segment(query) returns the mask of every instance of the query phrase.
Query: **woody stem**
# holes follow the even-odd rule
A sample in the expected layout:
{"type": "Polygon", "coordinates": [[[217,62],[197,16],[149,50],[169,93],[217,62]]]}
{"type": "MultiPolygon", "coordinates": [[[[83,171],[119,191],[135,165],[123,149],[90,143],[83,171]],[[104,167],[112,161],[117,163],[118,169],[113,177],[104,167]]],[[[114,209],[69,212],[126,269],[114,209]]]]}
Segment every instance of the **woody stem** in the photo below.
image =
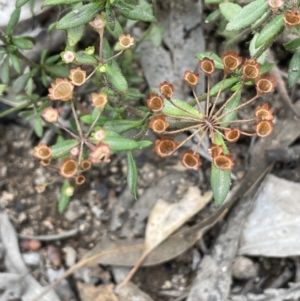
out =
{"type": "Polygon", "coordinates": [[[218,122],[218,125],[225,124],[230,123],[228,124],[239,123],[245,123],[257,120],[257,119],[255,116],[254,118],[248,119],[236,120],[228,121],[224,121],[218,122]]]}

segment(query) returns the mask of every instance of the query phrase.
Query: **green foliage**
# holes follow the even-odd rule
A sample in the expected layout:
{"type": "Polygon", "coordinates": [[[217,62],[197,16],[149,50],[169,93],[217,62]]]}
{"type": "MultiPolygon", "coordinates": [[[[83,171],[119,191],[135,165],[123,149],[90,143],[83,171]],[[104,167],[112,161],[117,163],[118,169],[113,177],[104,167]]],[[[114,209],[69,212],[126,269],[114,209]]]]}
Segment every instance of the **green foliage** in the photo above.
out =
{"type": "Polygon", "coordinates": [[[61,190],[61,191],[58,203],[58,209],[59,213],[63,213],[67,207],[71,198],[72,194],[71,196],[70,192],[74,191],[74,189],[70,184],[68,180],[64,180],[61,190]]]}
{"type": "Polygon", "coordinates": [[[137,198],[137,190],[138,174],[137,167],[133,157],[132,152],[128,151],[127,154],[127,180],[129,189],[132,195],[136,200],[137,198]]]}
{"type": "Polygon", "coordinates": [[[300,51],[296,51],[293,56],[290,62],[288,69],[288,83],[290,87],[293,87],[297,82],[300,77],[300,51]]]}
{"type": "Polygon", "coordinates": [[[164,102],[164,104],[163,113],[168,115],[176,117],[177,116],[183,116],[190,117],[191,115],[200,117],[202,116],[197,109],[185,102],[181,100],[173,100],[172,103],[169,101],[165,99],[164,102]]]}

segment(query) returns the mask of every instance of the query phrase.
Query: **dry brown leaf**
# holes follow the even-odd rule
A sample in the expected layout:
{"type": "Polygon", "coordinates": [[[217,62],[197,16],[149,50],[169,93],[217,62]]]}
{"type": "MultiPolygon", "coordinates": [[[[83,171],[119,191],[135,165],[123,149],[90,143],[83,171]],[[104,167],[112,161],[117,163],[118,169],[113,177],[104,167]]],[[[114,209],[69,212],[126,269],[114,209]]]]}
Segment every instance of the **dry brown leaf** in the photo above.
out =
{"type": "Polygon", "coordinates": [[[151,298],[137,287],[137,286],[130,282],[123,287],[122,291],[118,294],[119,301],[153,301],[153,299],[151,298]]]}
{"type": "Polygon", "coordinates": [[[113,285],[102,285],[96,286],[89,284],[85,283],[77,282],[77,286],[81,299],[81,300],[88,301],[119,301],[119,300],[116,296],[113,291],[113,285]]]}

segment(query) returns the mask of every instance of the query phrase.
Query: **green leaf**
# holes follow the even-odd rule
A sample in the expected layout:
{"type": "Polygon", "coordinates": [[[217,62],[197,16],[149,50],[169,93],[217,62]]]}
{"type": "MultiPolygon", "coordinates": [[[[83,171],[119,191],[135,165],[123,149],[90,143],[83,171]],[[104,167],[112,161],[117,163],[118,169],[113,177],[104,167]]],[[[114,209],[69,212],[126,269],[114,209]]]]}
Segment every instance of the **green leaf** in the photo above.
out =
{"type": "Polygon", "coordinates": [[[61,141],[52,146],[52,158],[57,158],[61,157],[65,155],[73,148],[79,144],[79,142],[75,139],[71,139],[67,140],[61,141]]]}
{"type": "MultiPolygon", "coordinates": [[[[232,77],[225,80],[222,89],[223,91],[231,87],[236,84],[239,80],[240,79],[236,78],[232,77]]],[[[211,88],[210,93],[211,96],[216,95],[221,88],[222,84],[222,82],[219,82],[211,88]]]]}
{"type": "Polygon", "coordinates": [[[43,70],[41,72],[41,80],[44,87],[47,88],[48,86],[48,81],[46,72],[43,70]]]}
{"type": "Polygon", "coordinates": [[[0,74],[1,80],[3,84],[8,85],[10,80],[10,72],[9,59],[9,55],[7,55],[4,60],[1,66],[0,67],[0,74]]]}
{"type": "Polygon", "coordinates": [[[138,100],[145,97],[145,94],[139,92],[139,90],[135,88],[129,88],[127,92],[124,96],[123,99],[126,100],[132,101],[134,100],[138,100]]]}
{"type": "Polygon", "coordinates": [[[15,6],[18,8],[20,8],[30,0],[16,0],[15,6]]]}
{"type": "Polygon", "coordinates": [[[85,24],[91,20],[97,13],[99,9],[103,6],[104,2],[105,1],[100,1],[97,3],[91,3],[84,5],[81,7],[74,10],[73,10],[63,17],[57,24],[57,29],[68,29],[73,27],[77,27],[85,24]]]}
{"type": "Polygon", "coordinates": [[[122,137],[122,136],[114,132],[108,131],[106,131],[105,136],[103,140],[103,142],[107,143],[109,145],[112,152],[127,151],[133,150],[135,149],[139,149],[140,146],[138,142],[134,140],[127,138],[122,137]]]}
{"type": "Polygon", "coordinates": [[[251,1],[248,5],[244,6],[230,21],[227,25],[225,29],[229,31],[238,30],[253,24],[254,23],[266,12],[269,7],[267,1],[263,0],[254,0],[256,1],[251,1]]]}
{"type": "Polygon", "coordinates": [[[99,110],[100,109],[95,107],[92,112],[91,117],[93,123],[98,117],[99,119],[99,114],[102,112],[99,110]]]}
{"type": "Polygon", "coordinates": [[[112,11],[109,7],[106,7],[106,19],[107,23],[106,23],[110,30],[111,31],[113,32],[115,28],[115,24],[116,20],[115,16],[112,11]]]}
{"type": "Polygon", "coordinates": [[[226,3],[221,3],[219,6],[221,13],[225,18],[228,22],[229,21],[241,11],[241,6],[237,4],[229,2],[224,2],[226,3]]]}
{"type": "Polygon", "coordinates": [[[136,200],[137,198],[137,190],[138,174],[137,167],[131,152],[129,150],[127,153],[127,184],[132,195],[136,200]]]}
{"type": "Polygon", "coordinates": [[[19,60],[19,58],[15,55],[11,53],[10,52],[9,56],[12,64],[16,72],[19,74],[21,73],[21,68],[19,60]]]}
{"type": "Polygon", "coordinates": [[[54,65],[56,66],[45,66],[45,71],[56,77],[66,78],[68,77],[70,72],[68,67],[66,66],[58,65],[54,65]]]}
{"type": "Polygon", "coordinates": [[[109,59],[112,55],[112,51],[109,43],[107,39],[104,36],[103,43],[103,59],[105,60],[109,59]]]}
{"type": "Polygon", "coordinates": [[[256,48],[258,48],[267,42],[273,39],[278,35],[284,27],[284,22],[283,15],[281,14],[272,19],[271,22],[267,23],[263,28],[261,32],[257,38],[255,45],[256,48]]]}
{"type": "Polygon", "coordinates": [[[152,25],[152,26],[149,32],[146,36],[144,40],[149,41],[151,41],[154,45],[154,46],[158,48],[160,46],[162,42],[162,38],[164,30],[165,29],[161,26],[157,25],[152,25]]]}
{"type": "Polygon", "coordinates": [[[111,67],[110,65],[106,64],[106,72],[105,72],[109,80],[114,87],[122,93],[126,93],[128,89],[127,81],[126,80],[122,73],[118,70],[111,67]]]}
{"type": "Polygon", "coordinates": [[[59,54],[58,55],[54,55],[50,57],[48,57],[45,61],[46,64],[48,65],[52,64],[56,62],[61,58],[59,54]]]}
{"type": "Polygon", "coordinates": [[[66,4],[73,4],[78,3],[83,1],[81,0],[44,0],[44,3],[43,1],[42,7],[47,6],[57,5],[66,4]]]}
{"type": "Polygon", "coordinates": [[[148,147],[152,145],[154,143],[148,140],[140,140],[142,141],[137,141],[138,145],[139,145],[138,148],[140,150],[148,147]]]}
{"type": "Polygon", "coordinates": [[[110,120],[112,121],[105,122],[103,126],[103,128],[109,131],[113,131],[118,133],[120,134],[129,130],[134,129],[138,129],[144,124],[144,120],[110,120]]]}
{"type": "Polygon", "coordinates": [[[115,19],[115,25],[113,30],[110,28],[108,24],[106,24],[106,27],[105,27],[110,34],[116,39],[118,39],[118,38],[121,34],[125,34],[124,33],[123,29],[121,25],[117,19],[115,19]]]}
{"type": "Polygon", "coordinates": [[[74,27],[67,29],[67,33],[69,45],[72,47],[76,45],[81,39],[83,36],[85,32],[85,25],[81,25],[81,26],[74,27]]]}
{"type": "Polygon", "coordinates": [[[148,22],[156,22],[156,18],[153,15],[148,9],[143,6],[139,5],[133,5],[126,3],[121,0],[117,1],[116,0],[113,4],[114,9],[120,14],[125,17],[132,20],[138,20],[148,22]]]}
{"type": "Polygon", "coordinates": [[[262,65],[260,71],[261,75],[269,72],[275,65],[275,63],[266,63],[262,65]]]}
{"type": "Polygon", "coordinates": [[[71,196],[66,193],[66,192],[69,188],[74,189],[69,183],[70,182],[66,179],[65,179],[62,186],[58,203],[58,209],[59,213],[60,213],[64,212],[68,205],[70,200],[71,196]]]}
{"type": "Polygon", "coordinates": [[[13,91],[17,94],[18,94],[24,90],[31,76],[31,73],[29,72],[23,74],[14,81],[13,86],[13,91]]]}
{"type": "Polygon", "coordinates": [[[300,77],[300,52],[298,51],[296,52],[295,52],[289,64],[288,73],[288,85],[291,87],[293,87],[297,82],[300,77]]]}
{"type": "MultiPolygon", "coordinates": [[[[232,98],[228,103],[222,112],[222,115],[231,110],[235,108],[240,104],[241,96],[241,90],[239,90],[232,98]]],[[[231,123],[229,122],[235,120],[237,115],[237,111],[232,111],[234,112],[230,113],[222,118],[221,121],[223,122],[228,121],[228,123],[222,123],[221,127],[226,127],[231,123]]]]}
{"type": "Polygon", "coordinates": [[[19,48],[22,49],[28,50],[33,48],[32,42],[25,38],[13,38],[11,39],[13,44],[19,48]]]}
{"type": "Polygon", "coordinates": [[[98,63],[94,56],[88,54],[84,52],[77,52],[76,55],[75,59],[77,63],[87,65],[97,65],[98,63]]]}
{"type": "Polygon", "coordinates": [[[20,16],[21,10],[20,8],[16,8],[12,13],[9,21],[7,26],[7,30],[8,34],[11,34],[13,30],[14,26],[15,27],[19,20],[20,16]]]}
{"type": "Polygon", "coordinates": [[[162,111],[165,114],[169,116],[180,117],[178,116],[187,117],[201,118],[202,116],[202,114],[192,106],[188,104],[188,103],[181,100],[173,100],[173,103],[177,106],[175,106],[169,101],[165,99],[164,102],[164,107],[162,111]]]}
{"type": "Polygon", "coordinates": [[[206,23],[214,22],[215,21],[219,18],[221,14],[220,9],[217,9],[215,10],[206,17],[205,22],[206,23]]]}
{"type": "Polygon", "coordinates": [[[41,138],[43,134],[43,130],[42,119],[40,118],[35,118],[34,121],[34,130],[36,134],[39,138],[41,138]]]}
{"type": "MultiPolygon", "coordinates": [[[[257,48],[256,46],[256,42],[259,35],[259,33],[255,33],[255,34],[252,39],[250,43],[249,49],[250,53],[251,58],[252,57],[256,54],[260,47],[257,48]]],[[[265,50],[262,54],[256,61],[261,64],[264,64],[265,60],[266,60],[267,52],[269,50],[265,50]]]]}
{"type": "Polygon", "coordinates": [[[204,58],[208,58],[214,61],[215,67],[218,69],[224,69],[223,63],[221,58],[217,55],[215,53],[209,52],[204,52],[195,55],[195,58],[199,60],[203,60],[204,58]]]}
{"type": "Polygon", "coordinates": [[[284,46],[286,50],[295,50],[300,47],[300,37],[296,38],[282,45],[284,46]]]}

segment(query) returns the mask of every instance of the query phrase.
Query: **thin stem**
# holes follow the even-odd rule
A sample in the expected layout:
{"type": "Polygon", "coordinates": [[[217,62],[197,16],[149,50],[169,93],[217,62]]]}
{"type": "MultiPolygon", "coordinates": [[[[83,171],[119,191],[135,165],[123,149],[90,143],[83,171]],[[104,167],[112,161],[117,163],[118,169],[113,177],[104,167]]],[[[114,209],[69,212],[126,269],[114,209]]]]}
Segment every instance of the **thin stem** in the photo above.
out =
{"type": "Polygon", "coordinates": [[[171,99],[167,99],[173,106],[190,115],[194,117],[194,118],[198,118],[199,120],[199,116],[196,116],[192,113],[180,107],[174,103],[171,99]]]}
{"type": "Polygon", "coordinates": [[[99,40],[99,61],[102,62],[103,50],[103,42],[104,32],[104,28],[100,28],[102,29],[99,31],[100,42],[99,40]]]}
{"type": "Polygon", "coordinates": [[[244,81],[239,88],[231,95],[219,109],[214,115],[215,116],[216,116],[222,112],[222,111],[226,106],[229,102],[229,100],[230,102],[242,88],[244,84],[244,81]]]}
{"type": "Polygon", "coordinates": [[[79,165],[82,160],[83,152],[83,147],[85,142],[84,141],[83,139],[80,144],[80,149],[78,159],[78,163],[79,165]]]}
{"type": "Polygon", "coordinates": [[[108,59],[104,60],[103,63],[106,63],[115,58],[119,56],[123,53],[124,50],[122,49],[120,52],[114,55],[108,59]]]}
{"type": "Polygon", "coordinates": [[[195,91],[195,90],[194,86],[192,89],[193,95],[195,99],[199,109],[203,115],[205,115],[204,111],[200,103],[195,91]]]}
{"type": "Polygon", "coordinates": [[[207,133],[207,129],[206,129],[201,136],[197,144],[196,148],[194,152],[194,155],[197,153],[200,146],[207,133]]]}
{"type": "Polygon", "coordinates": [[[228,121],[224,121],[218,122],[218,125],[224,124],[225,122],[225,124],[230,123],[228,124],[239,123],[245,123],[255,121],[258,119],[255,117],[254,118],[248,119],[236,120],[228,121]]]}
{"type": "Polygon", "coordinates": [[[207,90],[206,105],[206,116],[208,116],[209,112],[209,108],[210,92],[211,77],[212,76],[208,75],[207,80],[207,90]]]}
{"type": "Polygon", "coordinates": [[[69,135],[78,140],[80,140],[80,137],[74,133],[64,126],[58,121],[57,123],[59,126],[61,128],[69,134],[69,135]]]}
{"type": "Polygon", "coordinates": [[[98,121],[101,115],[102,111],[98,109],[98,113],[95,119],[91,125],[88,131],[85,135],[85,137],[88,137],[94,128],[98,121]]]}
{"type": "Polygon", "coordinates": [[[73,101],[71,99],[70,104],[71,102],[71,107],[74,118],[78,132],[79,132],[80,139],[83,139],[83,136],[82,131],[78,117],[75,109],[73,101]]]}
{"type": "Polygon", "coordinates": [[[192,125],[194,126],[190,126],[182,129],[171,131],[166,131],[162,134],[174,134],[186,131],[191,129],[198,128],[199,128],[199,125],[192,125]]]}
{"type": "Polygon", "coordinates": [[[241,134],[252,137],[257,135],[255,134],[257,133],[250,133],[244,132],[240,132],[241,134]]]}
{"type": "MultiPolygon", "coordinates": [[[[96,70],[95,68],[93,72],[91,72],[91,73],[85,80],[85,82],[93,76],[96,71],[96,70]]],[[[85,90],[84,92],[86,92],[85,90]]]]}
{"type": "Polygon", "coordinates": [[[221,86],[215,99],[212,107],[210,111],[209,116],[210,118],[212,115],[214,110],[217,103],[222,90],[224,85],[225,80],[227,76],[227,74],[224,74],[223,80],[222,81],[221,86]]]}
{"type": "Polygon", "coordinates": [[[12,113],[23,109],[28,107],[28,106],[32,104],[32,101],[30,100],[26,102],[25,102],[20,105],[9,109],[5,111],[0,113],[0,118],[1,118],[8,115],[12,113]]]}
{"type": "Polygon", "coordinates": [[[215,119],[215,121],[219,120],[228,115],[234,111],[235,111],[249,104],[255,100],[260,96],[258,94],[251,99],[244,103],[240,105],[235,108],[228,111],[215,119]]]}
{"type": "Polygon", "coordinates": [[[202,119],[199,118],[195,119],[195,118],[183,116],[179,116],[167,114],[164,111],[163,114],[165,117],[169,117],[173,119],[176,119],[190,121],[198,122],[202,119]]]}

